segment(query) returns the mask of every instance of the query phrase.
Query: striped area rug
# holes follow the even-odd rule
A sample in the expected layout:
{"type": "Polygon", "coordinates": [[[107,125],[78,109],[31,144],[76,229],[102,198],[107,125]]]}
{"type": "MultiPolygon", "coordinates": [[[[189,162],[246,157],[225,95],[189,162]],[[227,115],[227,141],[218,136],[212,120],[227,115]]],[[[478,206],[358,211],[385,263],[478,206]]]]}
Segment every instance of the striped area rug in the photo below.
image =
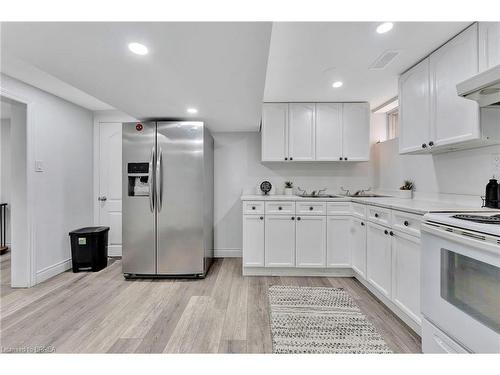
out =
{"type": "Polygon", "coordinates": [[[376,353],[393,353],[389,347],[374,327],[361,312],[347,292],[340,288],[280,286],[270,286],[269,293],[270,313],[273,353],[361,353],[365,354],[376,353]]]}

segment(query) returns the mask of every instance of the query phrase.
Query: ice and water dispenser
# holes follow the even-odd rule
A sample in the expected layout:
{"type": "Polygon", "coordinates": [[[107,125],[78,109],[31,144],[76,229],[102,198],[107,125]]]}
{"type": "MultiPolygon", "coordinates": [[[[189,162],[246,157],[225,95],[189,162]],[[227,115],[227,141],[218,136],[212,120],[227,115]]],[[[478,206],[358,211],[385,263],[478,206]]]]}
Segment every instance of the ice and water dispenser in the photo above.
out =
{"type": "Polygon", "coordinates": [[[128,196],[149,196],[150,191],[149,178],[149,163],[128,163],[128,196]]]}

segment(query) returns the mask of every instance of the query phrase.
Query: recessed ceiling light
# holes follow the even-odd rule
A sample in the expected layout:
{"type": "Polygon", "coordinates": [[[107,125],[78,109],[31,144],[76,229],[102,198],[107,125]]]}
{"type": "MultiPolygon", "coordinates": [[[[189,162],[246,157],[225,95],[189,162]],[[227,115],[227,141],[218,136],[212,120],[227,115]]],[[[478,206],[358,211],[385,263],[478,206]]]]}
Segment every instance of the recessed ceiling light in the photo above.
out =
{"type": "Polygon", "coordinates": [[[376,28],[377,33],[381,34],[385,33],[389,31],[393,28],[393,23],[391,22],[386,22],[381,24],[376,28]]]}
{"type": "Polygon", "coordinates": [[[333,83],[332,86],[332,87],[337,88],[341,87],[343,84],[343,82],[339,81],[337,81],[333,83]]]}
{"type": "Polygon", "coordinates": [[[197,114],[198,112],[199,111],[195,108],[188,108],[187,111],[187,113],[192,114],[197,114]]]}
{"type": "Polygon", "coordinates": [[[133,43],[129,43],[128,46],[129,50],[134,53],[140,55],[145,55],[148,53],[148,49],[145,45],[135,42],[131,42],[133,43]]]}

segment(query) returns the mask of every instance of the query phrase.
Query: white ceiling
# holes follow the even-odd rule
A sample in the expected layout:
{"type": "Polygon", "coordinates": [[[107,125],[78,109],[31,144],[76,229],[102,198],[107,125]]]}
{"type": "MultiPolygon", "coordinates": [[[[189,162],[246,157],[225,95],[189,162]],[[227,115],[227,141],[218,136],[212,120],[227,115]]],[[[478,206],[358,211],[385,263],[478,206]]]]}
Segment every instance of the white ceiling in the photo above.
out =
{"type": "Polygon", "coordinates": [[[212,131],[234,131],[257,130],[260,124],[261,101],[369,101],[372,108],[397,95],[397,76],[467,26],[471,22],[395,22],[393,30],[385,34],[376,34],[377,22],[280,23],[118,23],[2,23],[2,50],[1,71],[90,109],[97,110],[113,107],[139,119],[158,117],[199,119],[205,121],[212,131]],[[369,70],[368,66],[386,50],[399,50],[399,55],[383,70],[369,70]],[[145,43],[151,52],[145,56],[132,55],[126,46],[130,41],[145,43]],[[340,89],[333,89],[330,84],[338,79],[345,83],[340,89]],[[198,107],[198,115],[187,115],[187,107],[198,107]]]}
{"type": "Polygon", "coordinates": [[[385,34],[377,34],[375,30],[379,22],[323,22],[319,23],[291,22],[279,22],[273,24],[264,98],[265,101],[368,101],[374,108],[397,95],[398,75],[407,69],[470,24],[470,22],[395,22],[392,30],[385,34]],[[368,70],[369,65],[386,50],[397,50],[401,53],[383,70],[368,70]],[[339,89],[332,88],[332,83],[338,80],[345,84],[339,89]]]}
{"type": "Polygon", "coordinates": [[[170,118],[200,118],[214,131],[255,130],[259,125],[272,23],[143,23],[2,23],[2,50],[6,55],[15,57],[35,67],[136,118],[143,119],[155,117],[170,118]],[[133,41],[144,43],[151,52],[145,56],[133,55],[127,48],[128,43],[133,41]],[[197,116],[189,116],[186,112],[186,107],[196,107],[199,111],[197,116]]]}

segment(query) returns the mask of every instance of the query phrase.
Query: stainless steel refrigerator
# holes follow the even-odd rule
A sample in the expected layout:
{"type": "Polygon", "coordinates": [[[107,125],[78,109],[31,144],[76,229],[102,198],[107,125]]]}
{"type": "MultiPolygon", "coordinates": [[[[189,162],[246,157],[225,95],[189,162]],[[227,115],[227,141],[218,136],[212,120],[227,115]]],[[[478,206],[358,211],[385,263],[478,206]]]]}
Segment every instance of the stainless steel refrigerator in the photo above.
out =
{"type": "Polygon", "coordinates": [[[123,253],[122,258],[124,277],[150,277],[187,276],[204,277],[209,269],[213,255],[213,139],[203,122],[166,121],[124,123],[122,137],[123,182],[122,213],[123,253]]]}

